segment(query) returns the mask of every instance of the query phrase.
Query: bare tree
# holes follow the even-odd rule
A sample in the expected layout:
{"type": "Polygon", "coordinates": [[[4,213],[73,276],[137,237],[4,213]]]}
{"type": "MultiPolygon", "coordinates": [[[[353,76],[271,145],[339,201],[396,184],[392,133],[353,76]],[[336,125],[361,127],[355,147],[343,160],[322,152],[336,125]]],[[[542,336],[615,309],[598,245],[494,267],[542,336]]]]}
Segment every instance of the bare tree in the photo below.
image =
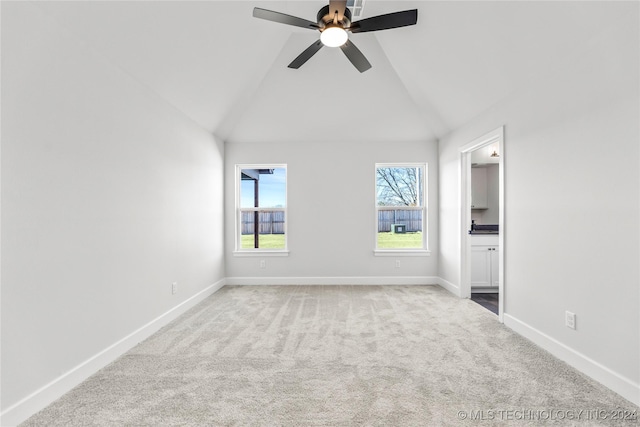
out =
{"type": "Polygon", "coordinates": [[[388,167],[390,168],[377,168],[377,202],[379,206],[418,206],[421,197],[419,184],[420,180],[419,174],[420,168],[411,167],[401,168],[388,167]]]}

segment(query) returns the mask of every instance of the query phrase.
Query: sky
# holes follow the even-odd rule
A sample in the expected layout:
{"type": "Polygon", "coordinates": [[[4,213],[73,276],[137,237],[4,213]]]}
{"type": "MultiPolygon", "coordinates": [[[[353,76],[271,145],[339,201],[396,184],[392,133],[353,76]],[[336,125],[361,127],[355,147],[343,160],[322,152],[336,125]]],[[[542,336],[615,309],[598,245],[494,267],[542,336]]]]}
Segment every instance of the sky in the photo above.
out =
{"type": "MultiPolygon", "coordinates": [[[[273,174],[261,174],[259,181],[259,191],[260,207],[286,207],[286,169],[282,168],[275,168],[273,174]]],[[[245,180],[241,182],[241,207],[254,207],[254,181],[250,180],[245,180]]]]}

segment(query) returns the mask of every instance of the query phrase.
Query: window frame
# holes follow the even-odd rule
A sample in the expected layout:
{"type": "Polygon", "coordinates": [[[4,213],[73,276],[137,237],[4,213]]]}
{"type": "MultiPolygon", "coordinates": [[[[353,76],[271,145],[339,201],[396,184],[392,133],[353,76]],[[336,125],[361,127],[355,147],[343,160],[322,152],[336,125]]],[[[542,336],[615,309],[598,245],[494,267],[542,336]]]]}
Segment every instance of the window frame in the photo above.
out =
{"type": "Polygon", "coordinates": [[[265,164],[236,164],[235,167],[235,232],[235,249],[233,253],[234,256],[288,256],[289,252],[288,247],[288,171],[287,164],[271,163],[265,164]],[[284,169],[285,179],[285,199],[283,208],[263,207],[255,207],[243,208],[241,205],[241,189],[242,183],[241,174],[243,169],[284,169]],[[284,212],[284,248],[242,248],[241,238],[242,239],[242,211],[262,212],[269,211],[284,212]]]}
{"type": "Polygon", "coordinates": [[[375,228],[374,241],[374,256],[430,256],[430,251],[428,245],[428,183],[428,163],[424,162],[394,162],[392,163],[376,163],[374,166],[374,191],[375,219],[374,224],[375,228]],[[392,207],[378,206],[378,195],[377,174],[379,168],[421,168],[422,172],[422,181],[421,185],[422,197],[422,205],[415,207],[406,207],[405,209],[422,211],[422,247],[418,248],[378,248],[379,212],[382,210],[395,210],[397,206],[392,207]]]}

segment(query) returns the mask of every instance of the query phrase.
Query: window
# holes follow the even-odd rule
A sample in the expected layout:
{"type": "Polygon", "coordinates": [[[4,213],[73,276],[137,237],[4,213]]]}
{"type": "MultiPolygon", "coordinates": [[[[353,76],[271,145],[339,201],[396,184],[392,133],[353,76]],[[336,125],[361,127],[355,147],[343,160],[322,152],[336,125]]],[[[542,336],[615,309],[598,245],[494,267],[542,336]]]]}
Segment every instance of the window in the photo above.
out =
{"type": "Polygon", "coordinates": [[[286,165],[236,165],[237,194],[236,205],[237,209],[236,246],[236,253],[250,254],[258,252],[262,255],[268,252],[275,254],[286,254],[287,247],[286,200],[286,165]]]}
{"type": "Polygon", "coordinates": [[[376,164],[376,254],[382,255],[386,252],[393,254],[402,253],[427,254],[426,223],[426,164],[376,164]]]}

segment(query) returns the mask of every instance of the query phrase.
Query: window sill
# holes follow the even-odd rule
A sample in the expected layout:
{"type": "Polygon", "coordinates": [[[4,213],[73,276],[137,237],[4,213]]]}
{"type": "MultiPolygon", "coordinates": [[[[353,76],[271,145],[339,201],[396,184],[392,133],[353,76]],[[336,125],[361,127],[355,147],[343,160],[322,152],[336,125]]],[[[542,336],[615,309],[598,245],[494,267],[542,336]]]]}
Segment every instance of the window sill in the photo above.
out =
{"type": "Polygon", "coordinates": [[[406,249],[378,249],[374,251],[374,256],[400,256],[405,257],[409,256],[426,257],[431,255],[431,252],[429,250],[419,249],[410,250],[406,249]]]}
{"type": "Polygon", "coordinates": [[[232,256],[239,257],[285,257],[289,256],[289,250],[256,250],[254,251],[234,251],[232,256]]]}

